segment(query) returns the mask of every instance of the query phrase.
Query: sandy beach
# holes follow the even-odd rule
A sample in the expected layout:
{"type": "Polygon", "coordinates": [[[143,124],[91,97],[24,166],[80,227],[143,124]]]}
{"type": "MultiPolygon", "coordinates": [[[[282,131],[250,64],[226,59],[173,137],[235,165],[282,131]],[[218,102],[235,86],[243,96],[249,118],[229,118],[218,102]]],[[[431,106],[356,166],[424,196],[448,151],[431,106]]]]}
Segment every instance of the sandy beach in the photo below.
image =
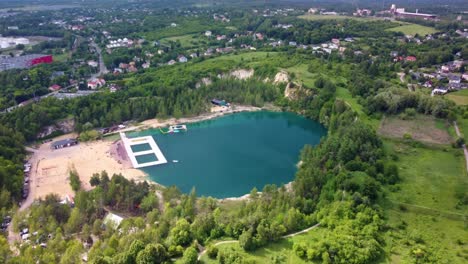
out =
{"type": "MultiPolygon", "coordinates": [[[[120,173],[127,178],[138,181],[145,180],[147,176],[143,171],[133,168],[120,140],[113,141],[105,140],[100,140],[91,142],[81,142],[77,145],[61,149],[51,149],[51,142],[41,144],[32,154],[30,161],[32,165],[30,176],[30,193],[28,197],[22,204],[21,209],[27,208],[35,199],[42,198],[51,193],[55,193],[63,198],[68,195],[73,197],[74,194],[69,183],[69,174],[70,170],[75,169],[79,174],[82,184],[82,189],[89,190],[92,188],[89,183],[91,176],[104,170],[108,172],[109,176],[120,173]]],[[[175,124],[190,123],[211,119],[228,114],[247,111],[259,111],[261,108],[249,106],[234,106],[229,108],[221,107],[213,107],[209,113],[194,117],[176,119],[174,118],[163,120],[153,119],[147,120],[135,126],[130,126],[117,132],[123,132],[163,127],[175,124]]],[[[53,141],[70,138],[75,138],[79,135],[71,133],[53,139],[53,141]]]]}

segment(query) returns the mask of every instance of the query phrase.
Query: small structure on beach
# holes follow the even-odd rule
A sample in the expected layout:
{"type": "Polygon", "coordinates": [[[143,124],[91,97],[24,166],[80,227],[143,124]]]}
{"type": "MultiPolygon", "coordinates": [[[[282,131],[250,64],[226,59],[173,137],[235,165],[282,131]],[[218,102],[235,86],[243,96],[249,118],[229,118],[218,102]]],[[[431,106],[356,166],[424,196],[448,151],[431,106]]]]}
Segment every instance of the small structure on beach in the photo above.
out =
{"type": "Polygon", "coordinates": [[[211,103],[218,106],[224,106],[228,107],[231,105],[224,100],[217,99],[213,99],[212,98],[211,103]]]}
{"type": "Polygon", "coordinates": [[[62,140],[56,141],[51,144],[51,148],[54,149],[59,149],[76,145],[78,144],[78,141],[75,139],[66,139],[62,140]]]}

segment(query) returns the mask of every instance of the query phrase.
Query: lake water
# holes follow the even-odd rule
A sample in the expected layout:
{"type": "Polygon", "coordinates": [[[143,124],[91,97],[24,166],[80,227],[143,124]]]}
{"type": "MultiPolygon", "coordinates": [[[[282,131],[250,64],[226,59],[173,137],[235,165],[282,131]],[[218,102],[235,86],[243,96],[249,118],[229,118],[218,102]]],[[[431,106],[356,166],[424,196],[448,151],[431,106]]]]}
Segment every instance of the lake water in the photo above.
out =
{"type": "Polygon", "coordinates": [[[316,145],[326,133],[326,129],[318,123],[295,114],[282,112],[268,112],[262,111],[239,113],[197,123],[187,124],[188,131],[174,134],[161,134],[159,130],[153,129],[128,134],[129,137],[145,136],[150,135],[154,137],[159,147],[169,162],[166,164],[142,168],[154,181],[166,186],[176,185],[182,192],[188,193],[194,186],[198,195],[210,196],[218,198],[234,197],[241,196],[249,192],[255,186],[260,192],[266,184],[284,184],[293,181],[300,152],[305,144],[316,145]]]}

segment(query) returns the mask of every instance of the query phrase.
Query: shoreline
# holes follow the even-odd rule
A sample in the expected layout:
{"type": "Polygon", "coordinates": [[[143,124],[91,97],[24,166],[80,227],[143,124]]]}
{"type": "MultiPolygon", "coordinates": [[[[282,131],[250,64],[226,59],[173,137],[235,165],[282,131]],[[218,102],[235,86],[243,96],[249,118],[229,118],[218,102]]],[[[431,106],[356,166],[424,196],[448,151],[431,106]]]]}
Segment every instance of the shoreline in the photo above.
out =
{"type": "Polygon", "coordinates": [[[237,113],[246,112],[253,112],[265,110],[270,111],[274,111],[277,109],[269,108],[264,108],[252,106],[242,105],[234,105],[229,108],[212,107],[210,112],[204,113],[196,116],[188,117],[163,119],[158,119],[156,118],[145,120],[136,125],[132,125],[124,129],[111,133],[104,135],[109,136],[114,135],[121,132],[125,133],[130,132],[136,132],[148,129],[157,128],[161,128],[176,124],[195,123],[213,119],[220,117],[237,113]]]}
{"type": "MultiPolygon", "coordinates": [[[[163,120],[159,120],[156,118],[142,121],[140,125],[131,126],[125,129],[120,130],[112,134],[121,132],[125,133],[130,132],[137,132],[149,129],[161,128],[176,124],[187,124],[200,122],[214,119],[233,114],[245,112],[272,111],[277,112],[282,110],[271,105],[264,107],[259,107],[244,105],[232,105],[229,109],[218,107],[212,107],[210,112],[192,117],[185,117],[177,119],[175,118],[171,118],[163,120]]],[[[222,198],[207,196],[215,199],[219,202],[240,201],[250,200],[250,193],[246,193],[246,194],[238,196],[222,198]]],[[[139,179],[134,179],[137,181],[145,181],[149,184],[162,188],[166,188],[168,187],[148,178],[151,176],[140,169],[134,169],[142,172],[145,176],[139,179]]],[[[292,181],[277,187],[280,188],[284,185],[288,192],[292,190],[292,181]]],[[[297,168],[301,167],[302,161],[299,161],[296,165],[297,168]]],[[[121,138],[113,143],[121,142],[121,138]]],[[[257,194],[261,194],[260,190],[257,194]]]]}
{"type": "MultiPolygon", "coordinates": [[[[83,189],[88,190],[93,189],[89,184],[89,180],[92,174],[106,171],[110,176],[114,174],[121,174],[129,180],[141,181],[145,181],[149,184],[154,185],[160,188],[165,188],[167,187],[155,181],[151,180],[149,175],[142,170],[133,168],[127,154],[123,150],[121,139],[108,140],[104,139],[90,142],[82,142],[76,146],[55,150],[50,149],[50,142],[39,144],[29,159],[34,162],[33,166],[33,170],[30,176],[30,183],[31,187],[30,194],[24,204],[23,208],[27,207],[36,199],[43,198],[46,194],[55,193],[62,197],[74,194],[71,190],[68,178],[70,169],[73,168],[77,171],[83,184],[83,189]]],[[[188,123],[194,123],[213,119],[229,115],[243,112],[270,111],[281,111],[271,106],[267,106],[262,108],[253,106],[237,105],[233,105],[229,108],[221,107],[212,107],[211,111],[197,116],[180,118],[171,118],[163,120],[157,119],[149,119],[139,123],[106,135],[109,136],[122,132],[127,132],[140,131],[147,129],[166,127],[170,125],[188,123]]],[[[245,200],[249,199],[250,193],[236,197],[219,198],[211,197],[220,202],[245,200]]],[[[54,141],[61,139],[69,138],[77,135],[72,133],[53,138],[54,141]]],[[[286,187],[291,184],[289,182],[286,187]]]]}

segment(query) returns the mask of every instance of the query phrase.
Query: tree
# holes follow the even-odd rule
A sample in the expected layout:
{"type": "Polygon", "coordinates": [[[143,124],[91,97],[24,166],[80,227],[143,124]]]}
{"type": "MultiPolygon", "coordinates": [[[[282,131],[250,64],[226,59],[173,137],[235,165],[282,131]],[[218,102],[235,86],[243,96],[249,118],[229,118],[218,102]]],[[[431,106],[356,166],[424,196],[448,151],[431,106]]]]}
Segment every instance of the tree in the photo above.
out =
{"type": "Polygon", "coordinates": [[[72,169],[69,174],[70,185],[71,185],[73,191],[78,192],[81,188],[81,181],[78,174],[75,169],[72,169]]]}
{"type": "Polygon", "coordinates": [[[148,244],[145,248],[138,253],[136,260],[136,264],[147,264],[162,263],[168,259],[168,257],[165,247],[160,244],[148,244]]]}
{"type": "Polygon", "coordinates": [[[172,244],[175,245],[180,245],[182,246],[187,245],[191,242],[192,238],[190,230],[190,224],[185,219],[181,219],[177,221],[176,225],[170,232],[170,236],[172,240],[172,244]]]}
{"type": "Polygon", "coordinates": [[[183,255],[183,257],[182,262],[186,264],[193,264],[197,263],[198,253],[195,248],[191,247],[188,247],[185,251],[183,255]]]}
{"type": "Polygon", "coordinates": [[[90,179],[90,185],[94,187],[94,186],[98,186],[100,183],[100,177],[98,173],[94,173],[90,179]]]}
{"type": "Polygon", "coordinates": [[[244,249],[245,251],[249,251],[255,249],[256,246],[255,245],[253,237],[253,231],[251,229],[244,231],[239,237],[239,243],[240,247],[244,249]]]}
{"type": "Polygon", "coordinates": [[[9,246],[8,242],[5,237],[1,236],[0,237],[0,263],[7,263],[7,261],[11,255],[10,247],[9,246]]]}

